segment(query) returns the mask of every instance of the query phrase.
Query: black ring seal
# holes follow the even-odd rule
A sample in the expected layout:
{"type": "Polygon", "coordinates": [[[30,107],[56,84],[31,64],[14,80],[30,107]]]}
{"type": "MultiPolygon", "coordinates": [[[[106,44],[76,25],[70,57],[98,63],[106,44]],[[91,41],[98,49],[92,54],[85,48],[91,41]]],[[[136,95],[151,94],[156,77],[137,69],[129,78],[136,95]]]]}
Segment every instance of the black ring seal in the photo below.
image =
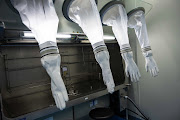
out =
{"type": "Polygon", "coordinates": [[[129,18],[135,13],[139,11],[143,11],[145,14],[145,9],[143,7],[139,7],[137,8],[136,8],[132,10],[129,12],[128,12],[127,16],[128,14],[128,18],[129,18]]]}
{"type": "MultiPolygon", "coordinates": [[[[107,11],[113,6],[119,4],[123,5],[125,7],[124,3],[120,1],[112,1],[108,3],[100,10],[100,17],[102,22],[103,20],[103,18],[107,11]]],[[[103,25],[104,26],[108,26],[106,25],[102,23],[103,25]]]]}
{"type": "MultiPolygon", "coordinates": [[[[71,4],[74,0],[65,0],[63,4],[62,11],[64,16],[68,21],[73,22],[69,17],[68,12],[69,12],[69,8],[71,4]]],[[[96,4],[98,4],[98,2],[99,1],[95,0],[96,4]]]]}

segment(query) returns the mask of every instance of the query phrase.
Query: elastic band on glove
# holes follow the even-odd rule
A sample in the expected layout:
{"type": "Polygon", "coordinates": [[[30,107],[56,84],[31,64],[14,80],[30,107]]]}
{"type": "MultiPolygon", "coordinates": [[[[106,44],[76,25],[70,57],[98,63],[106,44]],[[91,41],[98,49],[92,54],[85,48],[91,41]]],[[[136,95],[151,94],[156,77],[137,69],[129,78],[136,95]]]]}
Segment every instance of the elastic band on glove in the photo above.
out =
{"type": "Polygon", "coordinates": [[[59,51],[56,43],[51,41],[49,41],[44,43],[40,45],[39,44],[40,50],[41,58],[48,55],[53,54],[59,54],[59,51]]]}
{"type": "Polygon", "coordinates": [[[92,45],[95,56],[96,61],[98,62],[102,70],[103,79],[104,83],[107,87],[107,89],[109,93],[113,93],[114,92],[114,88],[115,86],[112,74],[110,67],[109,59],[110,57],[109,58],[109,53],[106,46],[103,41],[92,45]]]}
{"type": "Polygon", "coordinates": [[[96,54],[102,51],[108,51],[106,46],[104,42],[102,41],[97,43],[96,43],[92,45],[94,53],[95,54],[96,54]]]}
{"type": "Polygon", "coordinates": [[[120,52],[121,54],[124,53],[131,52],[132,50],[129,44],[125,44],[121,46],[120,52]]]}
{"type": "Polygon", "coordinates": [[[151,50],[151,47],[149,46],[142,48],[142,52],[146,52],[151,50]]]}
{"type": "Polygon", "coordinates": [[[153,55],[152,51],[150,49],[149,51],[143,52],[143,55],[146,59],[148,57],[152,57],[153,55]]]}

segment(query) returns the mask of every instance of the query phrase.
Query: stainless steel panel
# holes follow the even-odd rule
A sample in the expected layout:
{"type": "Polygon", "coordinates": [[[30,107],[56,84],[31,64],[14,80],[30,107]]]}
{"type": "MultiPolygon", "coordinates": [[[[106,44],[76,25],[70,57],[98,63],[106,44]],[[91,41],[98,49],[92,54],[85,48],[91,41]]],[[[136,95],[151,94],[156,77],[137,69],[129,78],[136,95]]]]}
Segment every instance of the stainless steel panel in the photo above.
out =
{"type": "MultiPolygon", "coordinates": [[[[54,106],[53,105],[46,108],[34,111],[30,113],[19,116],[14,118],[10,118],[4,114],[5,112],[3,105],[2,103],[1,105],[2,115],[2,119],[5,120],[17,120],[22,119],[31,120],[39,118],[43,116],[45,116],[51,114],[52,114],[59,111],[59,109],[58,109],[54,106]]],[[[104,90],[94,93],[81,97],[77,98],[72,100],[67,103],[67,108],[71,107],[72,106],[80,104],[80,103],[94,99],[98,97],[106,95],[108,93],[107,90],[104,90]]],[[[116,91],[122,89],[123,89],[127,86],[123,85],[118,85],[120,86],[116,86],[115,89],[116,91]]],[[[2,98],[0,94],[1,104],[2,102],[2,98]]]]}
{"type": "Polygon", "coordinates": [[[6,26],[6,28],[13,29],[27,29],[22,23],[19,15],[13,12],[7,5],[5,1],[7,0],[1,0],[0,3],[0,21],[4,21],[6,26]]]}
{"type": "MultiPolygon", "coordinates": [[[[5,71],[0,72],[1,76],[5,76],[2,80],[2,86],[3,86],[1,91],[2,97],[3,112],[6,117],[16,117],[46,108],[55,104],[51,94],[50,87],[50,79],[46,72],[41,65],[40,60],[39,49],[36,44],[26,44],[7,45],[3,45],[0,47],[4,56],[0,68],[5,71]]],[[[106,86],[104,84],[102,78],[101,70],[99,66],[95,60],[93,52],[90,44],[58,44],[59,48],[62,58],[62,62],[61,69],[66,68],[68,69],[65,71],[61,71],[62,76],[69,93],[70,100],[68,103],[68,107],[103,95],[107,94],[106,86]]],[[[110,57],[111,67],[116,86],[118,86],[124,83],[124,74],[122,62],[119,51],[119,48],[117,44],[107,44],[110,53],[110,57]]]]}

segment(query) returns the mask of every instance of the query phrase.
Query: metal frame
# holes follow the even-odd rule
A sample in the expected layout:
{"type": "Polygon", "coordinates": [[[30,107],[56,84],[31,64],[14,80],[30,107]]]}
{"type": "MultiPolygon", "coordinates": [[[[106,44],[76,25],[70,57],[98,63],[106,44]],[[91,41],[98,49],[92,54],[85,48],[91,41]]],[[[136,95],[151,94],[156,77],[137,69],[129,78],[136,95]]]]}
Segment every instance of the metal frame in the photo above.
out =
{"type": "MultiPolygon", "coordinates": [[[[43,104],[40,108],[38,107],[33,110],[36,110],[32,113],[33,109],[25,112],[19,113],[20,116],[16,115],[17,114],[13,111],[17,109],[13,107],[14,102],[15,102],[20,99],[24,100],[24,98],[29,98],[28,97],[29,92],[30,93],[34,94],[35,91],[36,93],[36,89],[33,89],[33,91],[26,91],[27,92],[27,97],[26,96],[21,98],[21,95],[25,94],[24,93],[20,93],[19,89],[21,89],[24,91],[26,90],[18,87],[18,91],[14,94],[14,88],[9,91],[9,92],[13,92],[13,94],[5,94],[8,92],[4,92],[7,90],[3,90],[0,96],[1,105],[2,115],[3,120],[20,119],[26,118],[26,120],[30,120],[45,116],[56,112],[59,111],[54,104],[52,100],[54,99],[50,99],[51,103],[47,101],[47,105],[43,104]],[[14,112],[14,116],[18,116],[19,117],[14,118],[10,118],[8,117],[12,115],[7,115],[6,112],[6,107],[9,114],[9,112],[14,112]],[[10,99],[13,98],[12,100],[10,99]],[[13,104],[10,103],[12,102],[13,104]]],[[[80,58],[81,58],[80,62],[84,63],[84,60],[87,65],[87,62],[91,61],[87,55],[93,55],[93,53],[90,48],[90,44],[83,44],[80,43],[76,44],[59,44],[59,47],[63,48],[61,50],[62,56],[66,57],[71,56],[71,58],[65,58],[63,59],[68,61],[67,62],[62,60],[64,67],[72,64],[68,62],[78,62],[75,60],[70,60],[74,55],[80,58]],[[66,53],[66,50],[70,51],[73,46],[77,47],[78,45],[78,50],[79,52],[66,53]],[[80,49],[79,46],[83,46],[80,49]],[[82,56],[80,57],[79,56],[79,54],[82,56]],[[84,53],[82,54],[80,54],[80,53],[84,53]]],[[[95,85],[94,91],[89,92],[84,94],[78,94],[78,91],[77,93],[78,97],[71,95],[70,96],[71,98],[69,102],[67,102],[67,108],[93,99],[108,94],[108,93],[105,86],[100,83],[101,87],[100,85],[97,90],[97,88],[95,85]]],[[[4,53],[8,55],[12,55],[12,57],[6,59],[4,62],[8,59],[9,60],[18,58],[18,60],[23,57],[23,60],[27,58],[35,57],[36,58],[40,58],[35,54],[38,54],[38,45],[34,44],[32,45],[35,46],[32,50],[33,54],[27,56],[23,56],[17,57],[18,53],[16,52],[16,48],[15,46],[12,50],[8,49],[4,49],[4,53]],[[14,52],[14,53],[11,52],[15,51],[14,52]]],[[[117,58],[113,59],[112,63],[114,63],[116,67],[117,66],[116,61],[113,61],[117,59],[118,58],[113,55],[118,55],[118,47],[116,50],[117,44],[109,44],[108,47],[110,47],[110,55],[112,52],[112,58],[117,58]],[[113,52],[117,51],[116,52],[116,53],[113,52]]],[[[77,78],[74,77],[77,74],[72,73],[74,74],[69,74],[66,78],[69,76],[71,77],[64,81],[69,83],[69,81],[73,76],[73,84],[75,88],[72,90],[76,90],[77,87],[81,87],[79,85],[75,85],[78,81],[82,86],[79,76],[77,76],[77,78]],[[74,79],[77,79],[77,80],[74,81],[74,79]]],[[[123,81],[120,83],[123,85],[119,85],[119,82],[115,89],[118,90],[122,88],[127,87],[122,83],[123,81]]],[[[12,66],[11,65],[5,66],[3,68],[6,72],[5,68],[8,68],[9,70],[13,69],[19,70],[19,68],[13,67],[13,66],[9,68],[8,66],[12,66]]],[[[34,98],[36,99],[35,95],[43,95],[40,93],[45,92],[40,89],[41,90],[40,92],[38,88],[37,94],[33,95],[32,95],[32,99],[34,98]]],[[[115,75],[120,72],[119,68],[115,67],[115,75]]],[[[11,42],[8,44],[5,45],[22,45],[18,43],[11,43],[11,42]]],[[[33,66],[21,66],[20,69],[22,69],[31,67],[33,66]]],[[[27,106],[21,106],[21,111],[29,107],[27,106]]],[[[22,50],[25,50],[27,53],[31,49],[27,49],[27,51],[26,50],[27,47],[23,47],[22,50]]],[[[89,82],[91,83],[93,81],[97,79],[93,77],[92,77],[89,82]]],[[[2,80],[4,81],[4,85],[7,85],[8,80],[2,80]]],[[[119,81],[119,79],[125,79],[120,77],[117,77],[116,81],[119,81]]],[[[31,106],[32,105],[28,102],[24,102],[22,103],[27,103],[31,106]]],[[[50,95],[50,91],[48,91],[48,96],[50,95]]],[[[36,104],[31,104],[35,107],[36,107],[36,104]]],[[[95,68],[97,65],[93,67],[95,71],[95,68]]],[[[123,72],[119,74],[118,75],[124,74],[123,73],[123,72]]],[[[48,98],[46,96],[41,99],[46,98],[48,98]]],[[[22,44],[24,45],[30,45],[28,44],[22,44]]],[[[87,80],[84,77],[83,80],[87,80]]],[[[83,90],[85,89],[82,89],[79,93],[83,90]]],[[[40,63],[36,64],[39,65],[39,64],[40,63]]],[[[5,87],[8,88],[8,86],[5,87]]],[[[16,47],[19,48],[21,47],[16,47]]],[[[70,73],[72,72],[67,72],[70,73]]]]}
{"type": "MultiPolygon", "coordinates": [[[[30,113],[14,118],[9,118],[4,115],[3,111],[2,96],[0,93],[1,110],[2,112],[2,120],[20,120],[20,119],[24,120],[22,119],[27,120],[31,120],[39,118],[53,113],[60,111],[56,106],[53,106],[40,110],[30,113]]],[[[107,90],[104,90],[91,94],[75,99],[68,102],[67,103],[67,108],[77,105],[83,102],[89,101],[98,97],[104,96],[104,95],[108,94],[108,91],[107,90]]],[[[118,90],[128,87],[127,86],[123,84],[115,87],[115,91],[119,91],[118,90]]]]}

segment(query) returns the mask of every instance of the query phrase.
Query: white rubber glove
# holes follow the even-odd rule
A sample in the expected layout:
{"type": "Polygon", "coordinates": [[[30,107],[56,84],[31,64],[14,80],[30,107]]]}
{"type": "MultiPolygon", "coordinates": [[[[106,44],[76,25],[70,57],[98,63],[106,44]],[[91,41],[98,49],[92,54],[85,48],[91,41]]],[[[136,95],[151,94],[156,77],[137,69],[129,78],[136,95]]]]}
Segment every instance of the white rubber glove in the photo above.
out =
{"type": "Polygon", "coordinates": [[[19,12],[23,23],[31,30],[39,44],[41,56],[41,61],[44,68],[45,68],[51,79],[51,87],[52,93],[56,103],[57,107],[61,109],[61,110],[65,108],[66,104],[65,105],[65,101],[68,101],[68,97],[67,92],[60,73],[60,58],[59,51],[57,47],[56,39],[58,24],[59,20],[56,13],[54,8],[53,1],[51,0],[12,0],[12,2],[14,6],[19,12]]]}
{"type": "Polygon", "coordinates": [[[145,58],[145,63],[146,61],[145,66],[147,72],[151,72],[149,73],[154,77],[156,77],[158,75],[159,71],[159,70],[155,61],[152,54],[152,51],[146,51],[148,52],[144,52],[143,55],[145,58]]]}
{"type": "Polygon", "coordinates": [[[152,76],[154,77],[158,75],[159,71],[158,67],[152,55],[151,47],[150,46],[149,39],[148,37],[146,24],[144,12],[141,7],[141,9],[135,9],[134,12],[132,10],[128,16],[129,18],[128,25],[130,28],[134,28],[135,32],[137,37],[143,53],[143,55],[145,58],[146,63],[145,67],[147,72],[149,71],[152,76]]]}
{"type": "Polygon", "coordinates": [[[41,62],[43,66],[44,67],[51,78],[51,88],[54,99],[57,106],[60,110],[61,110],[65,109],[66,105],[66,101],[68,101],[68,97],[67,93],[66,88],[62,79],[60,72],[60,55],[58,54],[54,54],[56,55],[48,55],[41,58],[41,62]]]}
{"type": "Polygon", "coordinates": [[[126,76],[129,77],[130,74],[131,80],[132,82],[136,82],[139,81],[140,76],[141,76],[138,68],[136,64],[133,59],[132,51],[130,46],[129,41],[127,30],[127,21],[128,23],[126,11],[123,5],[117,2],[113,3],[114,2],[110,2],[109,4],[106,4],[110,7],[108,8],[104,8],[104,10],[102,10],[107,12],[103,13],[102,13],[101,17],[103,24],[110,26],[112,26],[112,29],[115,36],[117,40],[121,50],[121,54],[125,62],[126,69],[125,67],[126,76]],[[114,6],[110,6],[111,3],[114,6]],[[105,10],[106,9],[108,10],[105,10]]]}
{"type": "Polygon", "coordinates": [[[100,18],[99,12],[96,5],[95,0],[73,0],[69,7],[69,13],[68,13],[71,20],[78,24],[86,35],[91,43],[92,47],[93,47],[96,60],[99,64],[102,70],[103,79],[105,84],[107,87],[109,93],[113,93],[114,92],[114,88],[115,86],[111,71],[110,67],[109,58],[109,53],[108,53],[106,45],[104,44],[103,35],[103,31],[102,24],[100,18]],[[100,52],[97,52],[98,51],[100,52]]]}
{"type": "Polygon", "coordinates": [[[111,72],[109,60],[110,58],[109,53],[106,46],[105,46],[104,42],[100,42],[93,45],[94,50],[93,50],[94,52],[96,61],[98,62],[102,70],[103,79],[104,83],[107,87],[107,89],[109,93],[113,93],[114,91],[115,84],[114,83],[113,77],[111,72]]]}
{"type": "Polygon", "coordinates": [[[41,61],[42,64],[44,68],[45,68],[51,79],[51,90],[56,104],[58,108],[62,110],[65,109],[66,105],[66,103],[64,102],[68,101],[68,96],[67,91],[61,76],[60,71],[60,67],[61,59],[58,48],[57,49],[57,44],[51,41],[47,41],[49,42],[44,43],[39,46],[40,47],[41,61]]]}
{"type": "Polygon", "coordinates": [[[125,68],[126,76],[130,77],[128,76],[130,76],[132,82],[136,82],[140,80],[139,79],[141,76],[138,68],[136,64],[133,59],[133,53],[131,52],[124,52],[126,53],[121,53],[122,56],[125,62],[125,68]]]}

